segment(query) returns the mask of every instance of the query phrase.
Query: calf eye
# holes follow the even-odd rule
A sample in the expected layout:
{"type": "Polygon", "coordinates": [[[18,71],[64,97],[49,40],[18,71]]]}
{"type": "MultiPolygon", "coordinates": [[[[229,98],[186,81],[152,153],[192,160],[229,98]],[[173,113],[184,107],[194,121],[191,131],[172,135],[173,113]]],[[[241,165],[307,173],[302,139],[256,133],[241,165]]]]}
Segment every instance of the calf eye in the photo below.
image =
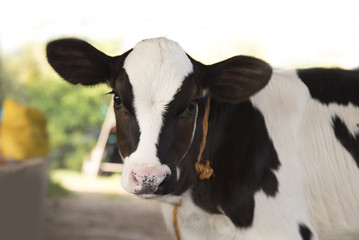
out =
{"type": "Polygon", "coordinates": [[[114,104],[116,108],[120,108],[122,105],[121,99],[120,98],[118,94],[116,93],[114,93],[114,98],[113,96],[114,102],[114,104]]]}
{"type": "Polygon", "coordinates": [[[186,112],[187,110],[187,113],[191,114],[195,112],[197,104],[197,101],[195,100],[191,102],[188,106],[186,112]]]}

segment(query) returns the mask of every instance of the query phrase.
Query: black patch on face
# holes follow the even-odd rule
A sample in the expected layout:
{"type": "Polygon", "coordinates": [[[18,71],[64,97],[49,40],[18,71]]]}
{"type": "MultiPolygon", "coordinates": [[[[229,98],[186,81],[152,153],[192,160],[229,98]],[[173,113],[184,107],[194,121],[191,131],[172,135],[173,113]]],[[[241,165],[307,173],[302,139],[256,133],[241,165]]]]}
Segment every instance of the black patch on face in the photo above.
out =
{"type": "Polygon", "coordinates": [[[325,104],[334,103],[346,105],[349,103],[359,106],[359,70],[328,69],[320,68],[315,68],[313,69],[307,69],[297,70],[298,75],[301,80],[305,83],[309,90],[312,97],[316,99],[325,104]]]}
{"type": "MultiPolygon", "coordinates": [[[[117,139],[117,143],[121,154],[123,158],[128,156],[135,151],[138,145],[139,141],[140,133],[133,105],[134,97],[131,83],[127,74],[123,67],[124,60],[119,58],[119,61],[113,61],[113,69],[115,69],[113,74],[115,78],[109,82],[115,93],[120,99],[121,104],[118,106],[114,103],[114,109],[116,121],[117,139]]],[[[126,57],[131,51],[131,50],[124,54],[126,57]]]]}
{"type": "Polygon", "coordinates": [[[336,137],[342,145],[351,155],[354,159],[358,167],[359,167],[359,133],[354,136],[351,134],[348,128],[344,122],[337,116],[336,116],[332,118],[333,126],[333,127],[335,134],[336,137]]]}
{"type": "MultiPolygon", "coordinates": [[[[208,212],[220,214],[223,211],[232,221],[236,226],[245,228],[251,226],[253,221],[255,204],[254,194],[261,190],[269,197],[275,197],[278,190],[278,181],[273,171],[279,169],[280,163],[276,151],[268,134],[262,114],[252,106],[251,102],[247,101],[239,104],[231,104],[219,103],[212,99],[206,147],[204,151],[202,160],[210,160],[215,176],[207,180],[202,181],[192,175],[196,172],[193,170],[194,162],[198,154],[200,144],[202,137],[202,123],[205,100],[199,102],[200,106],[199,116],[197,120],[198,124],[194,141],[193,141],[196,146],[191,148],[185,160],[187,165],[182,167],[181,178],[187,178],[193,182],[192,195],[195,204],[208,212]]],[[[182,181],[185,186],[188,182],[182,181]]]]}
{"type": "Polygon", "coordinates": [[[182,86],[175,96],[173,101],[168,106],[164,118],[163,129],[162,127],[157,146],[157,153],[161,163],[168,165],[171,171],[171,175],[167,177],[165,181],[161,184],[161,188],[155,193],[160,194],[167,194],[173,192],[177,186],[177,172],[176,167],[184,157],[191,143],[195,119],[197,113],[196,90],[197,90],[196,83],[192,78],[194,76],[190,75],[183,81],[182,86]]]}
{"type": "Polygon", "coordinates": [[[300,234],[303,240],[311,240],[312,238],[312,233],[310,229],[304,224],[302,224],[302,223],[298,225],[299,231],[300,234]]]}
{"type": "MultiPolygon", "coordinates": [[[[157,154],[162,164],[167,164],[171,170],[171,175],[167,177],[159,187],[156,194],[166,194],[170,193],[178,195],[191,188],[193,200],[199,207],[208,212],[227,215],[236,226],[245,228],[252,225],[255,205],[254,194],[259,191],[263,191],[268,197],[275,197],[278,191],[278,181],[274,172],[281,166],[272,142],[268,134],[262,114],[252,106],[251,102],[245,101],[239,104],[221,103],[212,97],[206,148],[202,156],[202,161],[209,159],[216,175],[208,180],[199,181],[194,168],[202,138],[202,124],[205,106],[207,99],[203,97],[204,90],[202,85],[204,66],[191,60],[194,65],[194,72],[185,79],[179,91],[169,105],[163,119],[163,125],[157,146],[157,154]],[[194,138],[190,146],[190,141],[197,108],[198,114],[194,138]],[[177,183],[176,165],[180,168],[181,175],[177,183]],[[193,99],[198,104],[198,108],[193,106],[193,99]]],[[[133,98],[132,87],[125,72],[122,68],[115,68],[120,70],[116,75],[117,77],[112,86],[123,102],[123,107],[116,109],[117,132],[120,151],[125,157],[136,149],[139,138],[139,129],[134,115],[132,106],[133,98]]]]}

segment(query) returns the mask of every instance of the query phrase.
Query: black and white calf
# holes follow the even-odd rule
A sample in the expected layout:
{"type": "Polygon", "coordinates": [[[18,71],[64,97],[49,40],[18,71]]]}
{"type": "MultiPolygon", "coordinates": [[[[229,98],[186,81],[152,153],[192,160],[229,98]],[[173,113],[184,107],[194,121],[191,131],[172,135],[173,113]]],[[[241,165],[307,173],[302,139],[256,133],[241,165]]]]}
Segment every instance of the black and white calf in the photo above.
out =
{"type": "Polygon", "coordinates": [[[188,56],[177,43],[164,38],[143,40],[121,56],[109,57],[82,40],[64,39],[50,42],[47,47],[48,62],[63,78],[74,84],[92,85],[106,82],[113,90],[118,144],[124,163],[122,185],[127,191],[145,199],[157,199],[163,202],[163,214],[170,230],[174,230],[172,222],[172,205],[181,202],[178,212],[178,224],[183,239],[304,240],[329,239],[359,239],[359,70],[323,69],[289,70],[273,70],[267,63],[251,57],[237,56],[212,65],[204,65],[188,56]],[[201,162],[208,160],[215,173],[210,179],[200,180],[196,177],[195,164],[203,137],[202,128],[205,104],[211,98],[206,143],[201,162]]]}

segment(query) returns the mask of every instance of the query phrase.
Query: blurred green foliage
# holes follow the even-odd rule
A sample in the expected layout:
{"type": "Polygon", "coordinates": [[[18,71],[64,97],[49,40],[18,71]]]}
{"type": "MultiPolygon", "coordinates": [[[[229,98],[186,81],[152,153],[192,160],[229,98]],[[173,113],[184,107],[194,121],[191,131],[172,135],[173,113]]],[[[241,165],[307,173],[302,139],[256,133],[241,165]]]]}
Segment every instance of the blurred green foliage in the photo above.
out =
{"type": "Polygon", "coordinates": [[[60,181],[56,180],[54,180],[52,176],[52,172],[50,172],[48,178],[48,196],[52,198],[61,197],[66,197],[75,196],[76,194],[76,193],[72,191],[65,188],[60,181]]]}
{"type": "MultiPolygon", "coordinates": [[[[47,63],[45,51],[45,44],[40,44],[30,43],[20,49],[16,52],[2,56],[1,62],[0,81],[0,103],[7,98],[27,105],[38,109],[46,115],[48,121],[47,125],[53,158],[52,163],[52,168],[68,168],[74,170],[80,170],[84,155],[89,154],[96,141],[110,102],[111,96],[106,94],[110,90],[107,86],[103,85],[92,87],[85,87],[77,85],[71,85],[60,78],[47,63]]],[[[112,51],[116,48],[119,49],[120,40],[93,44],[98,48],[112,51]]]]}
{"type": "Polygon", "coordinates": [[[76,196],[80,188],[80,192],[94,192],[106,194],[110,198],[123,198],[128,196],[120,194],[117,192],[120,188],[121,178],[121,174],[113,174],[110,176],[99,176],[93,179],[90,179],[78,172],[66,169],[53,169],[49,171],[48,177],[49,181],[48,192],[48,196],[52,197],[71,196],[76,196]]]}

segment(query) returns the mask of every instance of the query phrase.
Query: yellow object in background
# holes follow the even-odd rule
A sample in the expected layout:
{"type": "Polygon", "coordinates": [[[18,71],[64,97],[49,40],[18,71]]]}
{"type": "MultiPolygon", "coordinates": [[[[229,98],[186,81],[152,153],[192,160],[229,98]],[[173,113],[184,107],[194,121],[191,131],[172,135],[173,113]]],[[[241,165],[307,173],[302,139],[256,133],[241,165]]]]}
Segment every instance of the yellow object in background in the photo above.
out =
{"type": "Polygon", "coordinates": [[[17,103],[11,100],[5,100],[3,103],[3,113],[0,136],[0,151],[5,158],[22,161],[35,157],[38,157],[47,155],[49,151],[49,143],[46,128],[46,119],[44,115],[37,110],[17,103]]]}

